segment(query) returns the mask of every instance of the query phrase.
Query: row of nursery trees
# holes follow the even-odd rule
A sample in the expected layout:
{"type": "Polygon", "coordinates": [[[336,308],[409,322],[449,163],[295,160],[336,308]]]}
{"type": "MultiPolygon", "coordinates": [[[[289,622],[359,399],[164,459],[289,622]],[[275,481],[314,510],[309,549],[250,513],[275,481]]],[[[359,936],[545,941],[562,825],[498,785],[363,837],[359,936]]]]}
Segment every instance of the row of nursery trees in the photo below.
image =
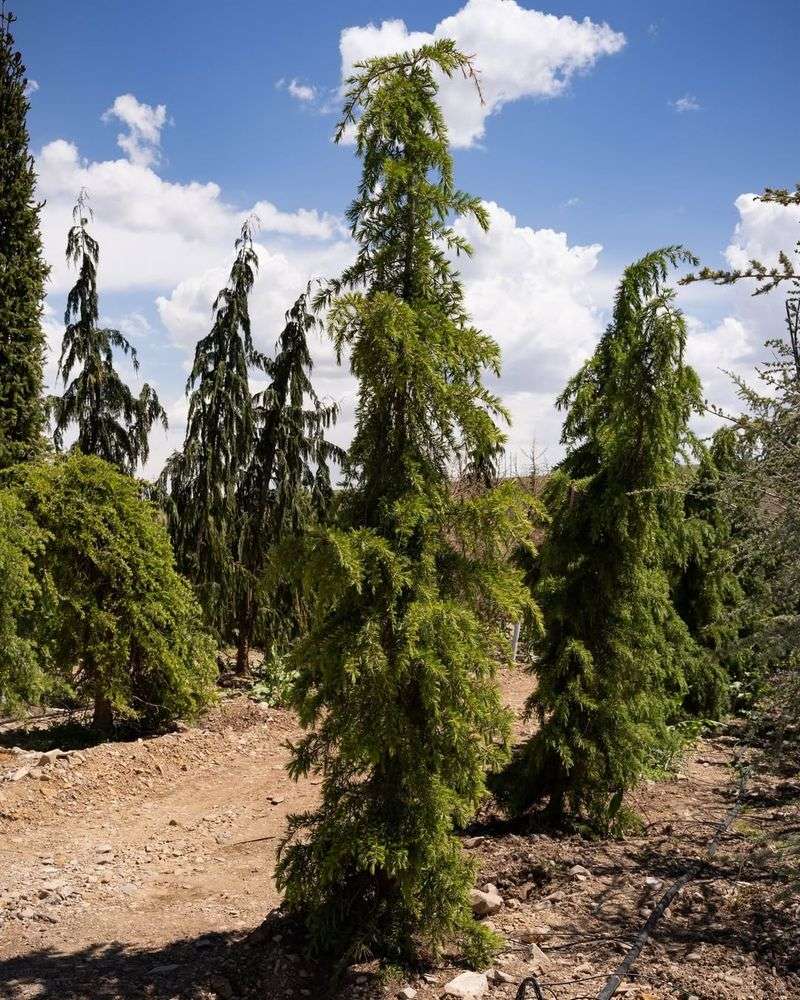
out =
{"type": "MultiPolygon", "coordinates": [[[[395,961],[457,941],[470,962],[486,962],[498,941],[472,917],[467,898],[475,876],[455,837],[491,789],[512,814],[542,803],[554,821],[618,830],[633,820],[624,794],[659,763],[686,719],[717,717],[753,682],[754,664],[781,663],[782,682],[791,687],[796,594],[792,487],[797,464],[797,295],[787,297],[791,342],[761,374],[770,384],[763,396],[741,385],[749,410],[705,445],[690,432],[690,420],[705,407],[698,378],[685,361],[686,326],[668,282],[674,268],[698,263],[682,246],[658,249],[625,269],[598,348],[562,392],[565,457],[547,479],[542,497],[497,474],[508,414],[483,379],[501,369],[497,343],[470,323],[453,259],[472,251],[451,224],[459,216],[489,225],[482,202],[457,188],[435,81],[440,74],[475,78],[472,63],[449,40],[362,64],[350,82],[337,138],[353,128],[363,173],[348,216],[357,254],[341,277],[304,291],[290,309],[273,357],[256,348],[247,307],[258,267],[252,219],[242,228],[228,282],[214,302],[212,330],[198,343],[187,387],[189,411],[184,447],[170,458],[156,486],[135,480],[153,424],[167,419],[152,388],[133,396],[113,366],[115,350],[138,359],[122,333],[100,327],[97,288],[98,245],[89,233],[90,212],[81,194],[66,249],[79,274],[68,299],[60,365],[64,394],[43,398],[41,311],[47,268],[42,259],[33,164],[27,150],[25,79],[6,19],[0,53],[0,468],[0,707],[43,696],[79,703],[92,696],[99,726],[120,714],[158,720],[196,709],[211,697],[216,642],[235,640],[243,673],[252,641],[287,658],[294,680],[288,696],[309,734],[293,748],[290,773],[323,775],[320,807],[291,819],[276,873],[289,912],[304,923],[314,948],[347,963],[373,955],[395,961]],[[341,360],[346,358],[359,385],[354,438],[344,453],[326,439],[337,412],[313,392],[308,336],[323,322],[341,360]],[[498,692],[496,669],[509,661],[508,623],[524,621],[538,685],[527,706],[540,722],[534,737],[511,754],[509,717],[498,692]],[[268,387],[253,395],[249,380],[257,372],[268,387]],[[453,489],[454,468],[465,470],[463,488],[453,489]],[[44,441],[48,411],[54,446],[44,441]]],[[[788,257],[774,271],[700,272],[687,280],[756,280],[762,290],[797,281],[788,257]]],[[[788,204],[798,196],[769,190],[764,196],[788,204]]]]}

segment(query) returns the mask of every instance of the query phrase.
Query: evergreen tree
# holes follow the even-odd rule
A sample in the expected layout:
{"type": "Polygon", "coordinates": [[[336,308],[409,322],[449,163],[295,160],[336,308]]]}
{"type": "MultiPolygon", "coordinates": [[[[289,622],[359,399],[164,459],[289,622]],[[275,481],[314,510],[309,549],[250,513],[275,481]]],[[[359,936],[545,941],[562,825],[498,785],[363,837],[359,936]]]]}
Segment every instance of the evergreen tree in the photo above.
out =
{"type": "Polygon", "coordinates": [[[539,682],[527,708],[539,718],[540,728],[499,781],[500,793],[514,812],[546,798],[553,818],[560,821],[568,812],[600,826],[621,825],[626,814],[621,809],[624,792],[640,778],[652,749],[664,735],[664,722],[674,711],[699,652],[672,604],[666,568],[679,561],[683,536],[682,490],[676,488],[676,457],[689,442],[688,420],[702,403],[697,375],[684,363],[685,323],[664,283],[669,267],[693,258],[682,248],[670,247],[652,253],[626,269],[617,292],[613,317],[594,354],[568,384],[557,404],[567,411],[562,438],[568,452],[547,483],[544,502],[553,519],[542,548],[535,591],[542,606],[545,630],[534,668],[539,682]]]}
{"type": "Polygon", "coordinates": [[[749,626],[742,643],[742,653],[750,670],[750,687],[763,696],[762,708],[768,711],[779,733],[789,724],[795,723],[800,705],[800,601],[800,561],[797,557],[797,541],[800,531],[797,497],[800,486],[800,372],[792,323],[787,314],[787,338],[767,341],[773,359],[756,367],[758,382],[751,386],[737,377],[738,392],[746,410],[736,423],[737,443],[745,455],[726,483],[726,497],[736,512],[742,565],[741,576],[747,594],[749,626]]]}
{"type": "Polygon", "coordinates": [[[106,733],[117,718],[153,723],[193,713],[213,697],[214,645],[202,626],[199,609],[189,584],[176,572],[170,543],[157,509],[141,497],[142,485],[99,458],[73,452],[52,462],[26,463],[15,470],[8,484],[35,522],[43,537],[34,564],[35,578],[46,583],[45,599],[37,602],[36,642],[64,690],[80,701],[94,701],[94,727],[106,733]]]}
{"type": "Polygon", "coordinates": [[[503,623],[518,619],[530,599],[505,554],[530,531],[531,500],[510,483],[472,497],[456,496],[447,475],[456,462],[481,464],[503,444],[493,418],[503,414],[499,401],[481,384],[484,370],[499,371],[498,345],[470,324],[448,253],[470,252],[447,222],[454,215],[470,215],[487,226],[482,204],[455,188],[445,124],[436,100],[435,70],[472,76],[471,62],[447,39],[413,52],[361,63],[350,82],[338,137],[353,123],[363,175],[348,217],[358,248],[356,261],[317,301],[330,306],[329,327],[340,359],[346,350],[359,385],[355,435],[344,466],[345,482],[337,528],[312,534],[297,560],[317,598],[311,627],[292,655],[299,676],[294,699],[303,724],[314,728],[293,750],[291,774],[323,773],[322,802],[316,811],[292,818],[276,874],[289,912],[305,922],[313,948],[347,963],[367,957],[402,958],[459,940],[472,962],[487,960],[493,937],[473,920],[468,900],[475,869],[462,855],[452,829],[469,818],[484,794],[484,772],[505,758],[509,725],[495,683],[496,664],[510,657],[503,623]]]}
{"type": "Polygon", "coordinates": [[[40,619],[41,586],[34,570],[46,537],[19,500],[9,489],[0,489],[0,714],[4,715],[25,705],[36,702],[46,686],[41,655],[32,637],[36,634],[35,622],[40,619]]]}
{"type": "Polygon", "coordinates": [[[63,396],[51,397],[50,405],[56,448],[61,450],[65,431],[73,424],[77,425],[77,447],[83,454],[99,456],[132,476],[149,455],[149,433],[156,420],[167,428],[167,416],[154,391],[146,382],[137,398],[123,382],[113,364],[113,353],[116,348],[130,358],[135,372],[139,366],[136,350],[120,331],[99,327],[99,305],[97,289],[97,267],[99,259],[99,244],[87,230],[89,209],[87,194],[82,190],[73,211],[74,223],[68,234],[66,257],[78,270],[78,277],[68,296],[65,314],[65,329],[57,373],[66,386],[63,396]],[[69,383],[73,370],[79,366],[80,370],[69,383]]]}
{"type": "Polygon", "coordinates": [[[249,383],[250,367],[265,369],[267,362],[253,346],[248,301],[259,263],[253,244],[253,220],[246,220],[235,245],[235,257],[228,282],[214,301],[212,331],[196,345],[193,367],[188,380],[189,412],[183,450],[170,456],[159,482],[167,498],[169,527],[180,569],[189,576],[195,585],[208,622],[224,636],[236,623],[236,595],[239,589],[237,558],[237,491],[241,476],[252,456],[255,431],[255,411],[249,383]]]}
{"type": "Polygon", "coordinates": [[[4,9],[0,15],[0,468],[30,458],[41,446],[45,418],[42,376],[45,341],[41,325],[44,286],[49,270],[43,260],[39,218],[41,206],[35,199],[36,174],[30,152],[26,117],[30,107],[26,92],[27,80],[20,53],[16,51],[10,29],[15,17],[4,9]]]}
{"type": "Polygon", "coordinates": [[[728,705],[730,679],[736,674],[738,642],[743,621],[742,613],[745,596],[736,567],[730,506],[726,493],[726,482],[740,464],[737,435],[733,428],[722,428],[715,433],[710,449],[703,451],[694,479],[685,496],[685,546],[684,561],[674,587],[673,598],[676,608],[704,653],[697,661],[697,672],[687,678],[687,689],[684,706],[690,713],[718,719],[728,705]]]}
{"type": "Polygon", "coordinates": [[[253,399],[255,434],[252,454],[237,491],[237,507],[240,523],[237,541],[240,586],[237,628],[237,673],[247,673],[250,646],[254,630],[259,625],[265,649],[291,637],[298,624],[297,589],[272,576],[269,594],[263,594],[265,569],[270,560],[289,539],[299,539],[313,521],[323,521],[332,495],[328,462],[344,460],[342,451],[325,440],[325,430],[335,422],[338,407],[321,403],[310,380],[312,361],[307,338],[318,322],[307,306],[308,292],[301,295],[286,315],[286,324],[278,342],[277,356],[269,362],[271,385],[253,399]]]}

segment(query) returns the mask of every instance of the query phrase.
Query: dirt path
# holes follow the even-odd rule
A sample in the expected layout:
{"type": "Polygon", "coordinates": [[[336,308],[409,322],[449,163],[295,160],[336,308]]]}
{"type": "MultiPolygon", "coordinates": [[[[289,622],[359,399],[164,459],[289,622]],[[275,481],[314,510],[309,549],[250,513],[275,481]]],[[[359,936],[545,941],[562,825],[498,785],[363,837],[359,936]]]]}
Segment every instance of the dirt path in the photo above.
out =
{"type": "MultiPolygon", "coordinates": [[[[286,741],[299,733],[290,713],[263,709],[239,697],[214,712],[200,727],[136,743],[98,745],[0,784],[0,997],[73,1000],[209,997],[317,997],[317,970],[273,930],[261,944],[249,936],[279,900],[272,878],[276,847],[289,814],[312,806],[318,792],[313,782],[292,783],[285,774],[286,741]]],[[[612,842],[553,837],[507,827],[489,814],[468,843],[479,863],[482,881],[496,884],[505,903],[491,919],[510,945],[497,964],[510,981],[493,984],[492,997],[513,997],[518,979],[533,967],[537,940],[549,957],[540,972],[558,1000],[590,995],[614,966],[652,905],[655,883],[666,884],[700,853],[709,828],[729,808],[732,785],[730,740],[702,743],[673,781],[645,784],[635,798],[649,826],[642,837],[612,842]]],[[[732,831],[717,867],[683,895],[643,962],[632,997],[710,1000],[800,996],[782,938],[784,915],[753,924],[767,863],[753,871],[753,838],[732,831]]],[[[344,996],[394,996],[400,983],[388,989],[365,968],[344,985],[344,996]]],[[[445,966],[415,977],[418,1000],[441,996],[443,983],[459,970],[445,966]]],[[[503,678],[507,703],[519,711],[531,682],[525,675],[514,674],[503,678]]],[[[772,800],[751,809],[749,822],[761,832],[776,811],[772,800]]],[[[0,776],[26,766],[26,759],[0,750],[0,776]]],[[[796,805],[778,814],[788,824],[797,817],[796,805]]]]}
{"type": "Polygon", "coordinates": [[[0,876],[0,957],[6,959],[43,947],[78,950],[104,943],[156,947],[177,938],[254,927],[279,900],[271,877],[277,840],[285,827],[287,811],[301,811],[313,803],[316,789],[306,781],[296,786],[285,774],[286,738],[297,734],[290,715],[276,711],[264,713],[244,702],[234,703],[214,716],[214,729],[186,732],[131,744],[103,744],[42,770],[46,780],[27,778],[3,787],[0,849],[3,866],[0,876]]]}

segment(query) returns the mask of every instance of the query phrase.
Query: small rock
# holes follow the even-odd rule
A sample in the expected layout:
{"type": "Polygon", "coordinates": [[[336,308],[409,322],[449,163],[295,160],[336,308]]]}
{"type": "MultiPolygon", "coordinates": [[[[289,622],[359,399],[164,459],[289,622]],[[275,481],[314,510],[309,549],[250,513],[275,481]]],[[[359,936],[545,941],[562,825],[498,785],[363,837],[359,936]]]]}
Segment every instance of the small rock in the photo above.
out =
{"type": "Polygon", "coordinates": [[[7,780],[16,782],[28,776],[31,772],[30,767],[23,766],[11,772],[7,776],[7,780]]]}
{"type": "Polygon", "coordinates": [[[533,882],[529,882],[523,884],[518,887],[517,894],[518,898],[523,901],[528,899],[532,891],[534,891],[536,887],[533,882]]]}
{"type": "Polygon", "coordinates": [[[535,944],[531,945],[530,961],[536,971],[540,972],[550,967],[552,963],[551,959],[535,944]]]}
{"type": "Polygon", "coordinates": [[[61,893],[67,885],[66,880],[57,880],[44,883],[41,889],[47,893],[61,893]]]}
{"type": "Polygon", "coordinates": [[[654,894],[660,891],[663,886],[663,880],[653,876],[648,876],[645,880],[645,886],[647,891],[654,894]]]}
{"type": "Polygon", "coordinates": [[[103,855],[113,853],[113,847],[109,844],[101,844],[96,847],[96,853],[103,855]]]}
{"type": "Polygon", "coordinates": [[[588,869],[581,865],[577,864],[569,868],[569,874],[575,878],[583,878],[587,877],[591,874],[588,869]]]}
{"type": "Polygon", "coordinates": [[[535,925],[522,929],[517,935],[520,941],[524,943],[540,943],[547,940],[551,937],[553,932],[551,927],[542,923],[541,925],[535,925]]]}
{"type": "Polygon", "coordinates": [[[468,849],[472,849],[478,846],[484,841],[484,837],[477,836],[475,837],[470,837],[462,839],[462,844],[464,848],[468,849]]]}
{"type": "Polygon", "coordinates": [[[480,1000],[488,990],[488,979],[484,973],[464,972],[453,979],[444,986],[444,995],[455,997],[461,1000],[480,1000]]]}
{"type": "Polygon", "coordinates": [[[474,914],[479,917],[489,916],[497,912],[502,908],[503,900],[492,885],[491,891],[482,891],[477,889],[473,889],[470,894],[470,903],[474,914]]]}
{"type": "Polygon", "coordinates": [[[487,977],[492,983],[499,984],[517,984],[520,982],[519,977],[517,977],[498,969],[490,969],[487,973],[487,977]]]}
{"type": "Polygon", "coordinates": [[[281,803],[285,800],[285,796],[270,796],[269,800],[271,804],[276,805],[281,803]]]}
{"type": "Polygon", "coordinates": [[[408,985],[398,991],[397,996],[399,1000],[413,1000],[417,995],[417,990],[408,985]]]}

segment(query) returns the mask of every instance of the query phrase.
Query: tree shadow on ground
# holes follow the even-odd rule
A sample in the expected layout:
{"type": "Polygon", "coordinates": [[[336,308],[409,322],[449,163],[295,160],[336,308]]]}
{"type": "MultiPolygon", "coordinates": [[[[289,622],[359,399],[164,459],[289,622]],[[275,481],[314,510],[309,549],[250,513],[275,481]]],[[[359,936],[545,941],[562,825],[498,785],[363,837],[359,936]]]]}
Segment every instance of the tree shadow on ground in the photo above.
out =
{"type": "Polygon", "coordinates": [[[81,711],[73,713],[68,712],[32,718],[13,725],[4,725],[0,732],[0,747],[8,748],[17,747],[26,751],[46,752],[52,749],[71,750],[84,750],[105,743],[127,743],[155,737],[175,729],[171,725],[158,726],[147,729],[131,725],[117,724],[111,733],[99,732],[91,726],[90,712],[81,711]]]}
{"type": "Polygon", "coordinates": [[[210,981],[207,989],[201,984],[212,979],[214,970],[237,945],[236,937],[230,933],[206,934],[197,940],[184,939],[156,948],[133,947],[115,943],[91,946],[75,952],[61,953],[47,948],[0,962],[0,996],[13,1000],[35,996],[39,1000],[168,1000],[177,997],[190,998],[212,997],[218,992],[210,981]]]}
{"type": "Polygon", "coordinates": [[[151,1000],[238,1000],[249,996],[258,1000],[293,1000],[333,998],[343,989],[347,990],[357,979],[363,1000],[376,1000],[385,996],[385,986],[378,975],[365,971],[349,971],[337,979],[330,968],[308,959],[301,936],[280,911],[273,911],[256,931],[213,932],[151,948],[111,943],[65,953],[46,948],[0,962],[0,999],[5,1000],[151,1000]]]}

